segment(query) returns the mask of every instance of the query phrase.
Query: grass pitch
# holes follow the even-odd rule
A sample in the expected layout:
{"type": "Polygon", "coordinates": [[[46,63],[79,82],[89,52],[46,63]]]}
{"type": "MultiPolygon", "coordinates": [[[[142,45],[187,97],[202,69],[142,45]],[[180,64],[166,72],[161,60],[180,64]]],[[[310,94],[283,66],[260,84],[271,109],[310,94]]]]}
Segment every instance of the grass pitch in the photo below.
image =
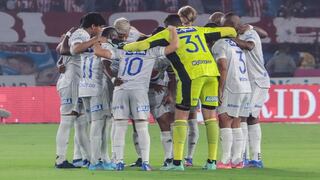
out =
{"type": "MultiPolygon", "coordinates": [[[[89,180],[101,179],[105,180],[110,179],[114,180],[121,179],[143,179],[160,180],[190,179],[205,180],[214,179],[218,180],[223,179],[251,179],[262,180],[266,179],[270,180],[279,179],[283,180],[288,179],[320,179],[320,124],[301,125],[293,124],[263,124],[263,144],[262,146],[265,169],[248,169],[204,171],[201,168],[205,161],[207,153],[205,130],[204,126],[200,124],[200,138],[194,159],[195,167],[188,168],[183,172],[164,172],[158,170],[162,163],[163,153],[159,135],[160,133],[157,125],[151,125],[150,129],[151,139],[151,165],[156,169],[151,172],[143,172],[135,168],[127,168],[122,172],[98,171],[93,172],[86,169],[66,170],[59,170],[54,168],[55,150],[55,137],[58,125],[43,124],[39,125],[0,125],[0,180],[39,180],[89,180]]],[[[125,155],[126,163],[132,163],[136,158],[131,136],[132,131],[130,127],[127,133],[127,141],[125,155]]],[[[69,148],[68,159],[71,160],[72,156],[73,145],[71,139],[69,148]]]]}

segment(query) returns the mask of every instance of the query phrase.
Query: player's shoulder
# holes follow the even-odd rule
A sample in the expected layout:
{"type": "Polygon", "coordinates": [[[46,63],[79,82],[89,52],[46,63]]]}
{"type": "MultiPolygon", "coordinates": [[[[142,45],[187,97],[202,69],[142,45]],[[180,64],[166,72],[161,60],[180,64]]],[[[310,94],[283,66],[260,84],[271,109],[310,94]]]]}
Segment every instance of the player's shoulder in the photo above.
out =
{"type": "Polygon", "coordinates": [[[226,38],[222,38],[218,40],[214,43],[214,44],[212,48],[213,49],[224,47],[228,45],[228,41],[232,41],[231,40],[226,38]]]}
{"type": "Polygon", "coordinates": [[[253,29],[248,29],[250,30],[247,30],[242,34],[240,36],[241,39],[255,39],[259,37],[258,33],[253,29]]]}

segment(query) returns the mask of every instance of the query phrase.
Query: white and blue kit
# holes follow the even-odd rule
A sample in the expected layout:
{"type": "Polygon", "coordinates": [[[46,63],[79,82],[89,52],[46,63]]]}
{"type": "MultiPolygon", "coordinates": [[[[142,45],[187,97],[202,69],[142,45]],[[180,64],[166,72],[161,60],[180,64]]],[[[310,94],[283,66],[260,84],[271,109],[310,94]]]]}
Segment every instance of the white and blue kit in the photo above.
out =
{"type": "Polygon", "coordinates": [[[218,114],[226,113],[230,116],[235,117],[249,117],[249,106],[251,89],[249,80],[247,67],[246,63],[247,63],[245,55],[243,51],[239,48],[235,42],[230,39],[220,39],[213,45],[212,49],[215,60],[218,61],[221,59],[227,59],[227,75],[225,84],[223,92],[222,103],[218,108],[218,114]]]}

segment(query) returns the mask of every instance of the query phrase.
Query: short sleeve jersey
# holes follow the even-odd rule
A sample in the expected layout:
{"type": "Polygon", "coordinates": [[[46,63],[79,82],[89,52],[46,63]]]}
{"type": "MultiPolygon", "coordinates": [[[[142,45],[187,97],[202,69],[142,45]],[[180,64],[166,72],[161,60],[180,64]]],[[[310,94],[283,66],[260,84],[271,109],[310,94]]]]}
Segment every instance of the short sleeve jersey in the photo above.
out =
{"type": "MultiPolygon", "coordinates": [[[[228,27],[201,27],[194,26],[190,27],[181,27],[177,28],[177,30],[179,41],[179,47],[176,52],[166,56],[171,62],[176,73],[179,79],[184,80],[190,80],[205,76],[219,76],[219,72],[216,63],[213,58],[209,48],[206,43],[206,37],[215,37],[216,39],[227,36],[230,37],[234,37],[237,35],[235,29],[228,27]]],[[[124,48],[126,50],[143,50],[147,49],[151,47],[159,46],[165,46],[169,44],[170,34],[169,30],[166,29],[142,41],[137,42],[125,45],[124,48]]]]}
{"type": "Polygon", "coordinates": [[[244,50],[246,57],[249,77],[251,82],[256,82],[260,87],[265,88],[269,88],[270,86],[270,79],[268,74],[264,65],[264,60],[263,56],[261,40],[259,36],[256,31],[252,29],[253,30],[248,30],[243,34],[238,37],[242,40],[252,42],[256,45],[254,47],[251,51],[245,50],[244,50]]]}
{"type": "Polygon", "coordinates": [[[112,52],[112,59],[119,59],[119,66],[118,75],[124,82],[122,85],[115,87],[115,90],[122,89],[148,89],[149,87],[150,79],[153,67],[156,59],[165,57],[165,52],[164,54],[165,47],[156,47],[148,50],[147,51],[131,52],[115,49],[112,52]]]}
{"type": "Polygon", "coordinates": [[[59,90],[63,88],[70,87],[71,83],[74,81],[76,81],[76,83],[79,83],[80,76],[81,72],[80,65],[80,61],[78,60],[73,56],[63,56],[63,62],[62,62],[65,67],[66,71],[60,75],[59,79],[57,83],[57,89],[59,90]]]}
{"type": "Polygon", "coordinates": [[[235,42],[230,39],[220,39],[213,45],[212,50],[214,56],[216,60],[216,61],[220,61],[222,59],[226,59],[228,68],[227,71],[227,75],[225,84],[225,88],[231,92],[234,93],[249,93],[251,92],[251,88],[249,79],[248,74],[248,69],[246,63],[246,58],[244,52],[239,48],[235,42]]]}

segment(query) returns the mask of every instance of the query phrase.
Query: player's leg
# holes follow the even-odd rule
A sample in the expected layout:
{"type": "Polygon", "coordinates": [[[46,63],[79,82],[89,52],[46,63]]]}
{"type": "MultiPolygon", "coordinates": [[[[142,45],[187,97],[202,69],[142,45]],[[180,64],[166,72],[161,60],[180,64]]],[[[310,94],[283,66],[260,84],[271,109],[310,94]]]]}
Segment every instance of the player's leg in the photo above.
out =
{"type": "Polygon", "coordinates": [[[102,100],[100,96],[91,96],[93,97],[89,97],[83,98],[85,107],[90,110],[91,117],[90,138],[90,142],[91,158],[90,163],[89,170],[104,170],[103,163],[100,161],[101,155],[102,133],[105,126],[105,121],[103,109],[103,104],[102,100]]]}
{"type": "Polygon", "coordinates": [[[90,148],[90,144],[88,131],[89,125],[86,115],[82,114],[79,116],[78,116],[75,122],[75,137],[78,147],[76,148],[80,148],[82,163],[84,164],[81,166],[88,166],[90,161],[90,153],[91,155],[90,148]]]}
{"type": "Polygon", "coordinates": [[[261,157],[261,144],[262,134],[260,125],[259,120],[259,115],[262,107],[268,94],[268,89],[261,88],[256,85],[251,85],[252,89],[251,104],[251,116],[247,119],[248,127],[249,147],[250,145],[251,160],[248,165],[248,166],[252,167],[263,168],[263,165],[261,157]]]}
{"type": "Polygon", "coordinates": [[[199,130],[197,116],[197,109],[193,109],[195,110],[190,111],[188,122],[188,127],[187,146],[187,154],[185,160],[185,166],[193,166],[192,159],[193,161],[193,157],[196,147],[199,137],[199,130]]]}
{"type": "Polygon", "coordinates": [[[208,148],[208,158],[206,163],[204,167],[204,169],[209,170],[215,170],[216,168],[217,153],[218,145],[219,131],[218,124],[215,113],[215,107],[218,106],[218,81],[216,77],[203,77],[203,80],[202,80],[204,84],[201,93],[200,98],[202,105],[202,112],[205,123],[207,136],[208,148]]]}
{"type": "Polygon", "coordinates": [[[242,152],[242,156],[244,165],[246,165],[248,163],[249,155],[249,146],[248,142],[249,144],[248,137],[248,130],[247,117],[242,117],[241,120],[240,126],[242,130],[243,138],[244,144],[243,142],[242,152]]]}
{"type": "MultiPolygon", "coordinates": [[[[89,132],[88,134],[89,122],[88,117],[85,113],[84,107],[82,101],[83,100],[79,98],[78,101],[78,108],[79,114],[76,119],[74,124],[75,130],[75,143],[76,141],[79,146],[80,147],[73,147],[76,148],[80,148],[81,156],[83,165],[81,166],[88,166],[90,161],[90,153],[91,155],[90,149],[89,132]]],[[[73,160],[76,161],[76,159],[73,160]]]]}
{"type": "Polygon", "coordinates": [[[135,150],[137,154],[137,158],[138,156],[137,160],[129,165],[131,167],[141,167],[142,164],[141,151],[139,144],[138,134],[136,130],[135,121],[132,121],[133,130],[132,137],[133,142],[135,149],[135,150]]]}
{"type": "Polygon", "coordinates": [[[164,151],[164,161],[163,166],[165,167],[172,163],[173,159],[172,138],[171,124],[172,124],[174,120],[173,105],[174,104],[164,104],[163,101],[166,96],[167,96],[168,90],[166,87],[163,92],[159,93],[156,93],[153,89],[149,89],[149,95],[150,109],[153,116],[156,119],[160,129],[160,137],[161,141],[164,151]]]}
{"type": "Polygon", "coordinates": [[[233,135],[231,126],[233,119],[234,118],[230,117],[227,113],[222,113],[218,115],[219,120],[220,136],[221,146],[221,150],[222,154],[221,155],[221,159],[217,164],[217,168],[222,169],[231,169],[231,153],[233,141],[233,135]]]}
{"type": "Polygon", "coordinates": [[[148,127],[148,121],[150,112],[150,108],[149,103],[147,92],[144,90],[136,90],[134,91],[127,91],[127,92],[130,96],[130,110],[134,121],[138,139],[138,143],[140,148],[141,154],[142,164],[141,166],[142,170],[148,171],[152,170],[149,164],[150,144],[150,137],[148,127]]]}
{"type": "Polygon", "coordinates": [[[66,156],[68,144],[69,139],[70,131],[76,118],[78,114],[75,110],[76,104],[76,99],[72,99],[72,89],[70,88],[64,88],[59,90],[60,97],[61,101],[60,111],[61,115],[61,118],[56,137],[56,156],[57,154],[55,165],[56,168],[75,168],[75,166],[67,161],[66,156]]]}
{"type": "Polygon", "coordinates": [[[241,119],[240,117],[238,118],[233,118],[232,125],[231,124],[232,129],[233,141],[232,145],[232,149],[231,164],[232,168],[243,168],[242,150],[244,142],[244,140],[242,130],[240,126],[241,119]]]}
{"type": "Polygon", "coordinates": [[[114,135],[113,133],[112,144],[112,149],[114,152],[115,159],[116,165],[116,170],[120,171],[124,170],[124,157],[125,137],[127,129],[130,112],[129,109],[129,96],[126,91],[122,90],[118,90],[114,92],[113,97],[113,102],[112,106],[114,119],[113,127],[114,135]]]}
{"type": "Polygon", "coordinates": [[[164,163],[163,166],[168,166],[173,160],[173,146],[172,139],[171,124],[173,123],[174,119],[174,114],[171,112],[167,112],[163,114],[158,118],[157,117],[157,121],[159,125],[161,133],[160,136],[161,142],[163,146],[165,155],[164,159],[164,163]]]}
{"type": "Polygon", "coordinates": [[[102,136],[101,153],[101,160],[103,161],[104,165],[104,166],[113,167],[115,167],[114,166],[111,161],[111,159],[109,155],[109,150],[110,138],[111,134],[110,132],[112,123],[112,119],[113,119],[110,114],[106,116],[106,123],[104,128],[103,129],[102,136]]]}

